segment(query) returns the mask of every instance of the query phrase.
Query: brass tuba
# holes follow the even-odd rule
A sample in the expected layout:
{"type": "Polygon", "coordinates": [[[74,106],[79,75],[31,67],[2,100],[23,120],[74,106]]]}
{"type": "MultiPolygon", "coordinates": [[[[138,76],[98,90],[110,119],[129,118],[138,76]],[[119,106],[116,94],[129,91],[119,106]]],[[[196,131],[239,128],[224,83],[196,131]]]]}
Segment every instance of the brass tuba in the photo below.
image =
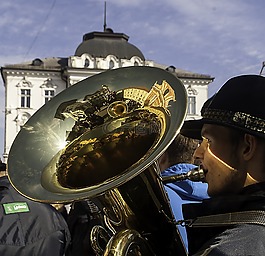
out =
{"type": "Polygon", "coordinates": [[[176,76],[162,69],[151,67],[127,67],[106,71],[83,80],[61,92],[36,112],[20,130],[10,150],[8,161],[8,172],[11,183],[21,194],[33,200],[49,203],[68,203],[81,200],[92,200],[97,206],[100,212],[101,224],[94,227],[91,233],[91,242],[97,255],[186,255],[182,240],[176,227],[175,222],[162,181],[156,161],[163,153],[177,134],[185,118],[187,106],[187,99],[185,87],[176,76]],[[103,247],[99,240],[104,240],[103,247]]]}

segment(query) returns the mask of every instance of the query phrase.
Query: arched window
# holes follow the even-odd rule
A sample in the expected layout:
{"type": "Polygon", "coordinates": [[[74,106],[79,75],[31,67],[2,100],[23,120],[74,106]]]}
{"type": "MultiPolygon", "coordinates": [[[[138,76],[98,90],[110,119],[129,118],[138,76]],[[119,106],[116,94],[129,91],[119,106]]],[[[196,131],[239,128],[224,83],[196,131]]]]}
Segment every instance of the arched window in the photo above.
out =
{"type": "Polygon", "coordinates": [[[196,113],[196,97],[194,96],[188,96],[188,108],[187,113],[191,115],[195,115],[196,113]]]}
{"type": "Polygon", "coordinates": [[[110,60],[109,63],[109,69],[113,69],[114,65],[114,61],[112,60],[110,60]]]}
{"type": "Polygon", "coordinates": [[[90,62],[88,58],[86,58],[84,63],[84,67],[89,67],[90,63],[90,62]]]}

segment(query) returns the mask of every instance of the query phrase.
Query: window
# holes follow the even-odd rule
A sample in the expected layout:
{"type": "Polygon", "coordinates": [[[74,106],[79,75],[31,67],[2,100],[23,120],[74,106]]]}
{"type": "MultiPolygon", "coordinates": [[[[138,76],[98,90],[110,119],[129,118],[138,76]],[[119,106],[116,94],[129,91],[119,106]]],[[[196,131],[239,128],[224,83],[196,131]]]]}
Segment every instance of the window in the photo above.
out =
{"type": "Polygon", "coordinates": [[[114,67],[114,61],[112,60],[110,60],[109,65],[109,69],[113,69],[114,67]]]}
{"type": "Polygon", "coordinates": [[[21,89],[21,107],[24,108],[30,108],[30,101],[31,93],[30,89],[21,89]]]}
{"type": "Polygon", "coordinates": [[[55,91],[53,90],[45,90],[44,95],[45,99],[45,103],[46,103],[54,97],[55,93],[55,91]]]}
{"type": "Polygon", "coordinates": [[[87,57],[85,60],[84,67],[87,67],[85,68],[89,67],[90,63],[89,59],[87,57]]]}
{"type": "Polygon", "coordinates": [[[188,114],[192,114],[190,115],[194,114],[192,115],[196,114],[196,97],[194,96],[188,96],[188,114]]]}

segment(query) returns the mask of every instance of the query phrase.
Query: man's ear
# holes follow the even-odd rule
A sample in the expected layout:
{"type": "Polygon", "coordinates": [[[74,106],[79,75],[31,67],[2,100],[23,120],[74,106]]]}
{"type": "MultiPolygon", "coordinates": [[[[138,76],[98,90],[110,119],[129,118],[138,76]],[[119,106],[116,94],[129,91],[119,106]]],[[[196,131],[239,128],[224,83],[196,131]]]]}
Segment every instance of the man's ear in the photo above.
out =
{"type": "Polygon", "coordinates": [[[255,154],[257,147],[257,138],[249,134],[245,134],[244,136],[243,149],[243,156],[245,160],[250,160],[255,154]]]}

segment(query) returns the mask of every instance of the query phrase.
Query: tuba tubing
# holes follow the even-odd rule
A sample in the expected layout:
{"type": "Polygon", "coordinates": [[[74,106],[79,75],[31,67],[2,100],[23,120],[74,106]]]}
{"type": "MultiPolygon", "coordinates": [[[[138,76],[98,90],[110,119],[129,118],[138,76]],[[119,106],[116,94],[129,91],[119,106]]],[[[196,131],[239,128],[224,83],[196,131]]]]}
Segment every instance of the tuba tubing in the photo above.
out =
{"type": "Polygon", "coordinates": [[[179,233],[169,201],[167,194],[161,181],[161,177],[159,174],[159,169],[156,162],[140,174],[126,183],[99,196],[94,199],[99,207],[102,214],[100,223],[98,227],[94,228],[94,232],[91,238],[95,247],[96,251],[104,251],[103,255],[119,256],[128,254],[120,254],[120,251],[137,251],[143,253],[140,255],[179,255],[184,256],[186,253],[184,245],[179,233]],[[102,233],[106,234],[110,234],[110,240],[103,246],[98,240],[102,233]]]}
{"type": "Polygon", "coordinates": [[[204,182],[205,180],[205,175],[203,169],[202,169],[199,167],[198,167],[191,170],[186,173],[182,173],[169,176],[164,176],[160,179],[162,179],[162,183],[164,184],[181,181],[186,180],[190,180],[196,182],[200,182],[198,181],[204,182]]]}
{"type": "Polygon", "coordinates": [[[119,232],[113,235],[111,239],[109,241],[104,252],[103,256],[122,256],[130,254],[133,255],[139,255],[137,254],[140,250],[142,256],[143,255],[148,256],[153,256],[154,254],[152,250],[150,248],[147,242],[136,230],[127,229],[119,232]]]}

